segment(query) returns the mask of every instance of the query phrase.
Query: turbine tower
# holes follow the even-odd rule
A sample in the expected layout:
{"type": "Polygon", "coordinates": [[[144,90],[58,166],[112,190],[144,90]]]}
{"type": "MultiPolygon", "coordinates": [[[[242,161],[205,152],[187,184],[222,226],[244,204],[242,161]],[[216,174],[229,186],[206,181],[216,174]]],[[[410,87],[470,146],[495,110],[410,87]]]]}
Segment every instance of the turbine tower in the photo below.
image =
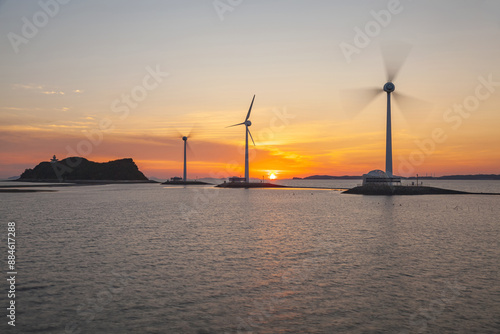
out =
{"type": "Polygon", "coordinates": [[[391,112],[391,94],[395,89],[395,85],[390,81],[385,84],[383,89],[387,94],[387,114],[386,137],[386,159],[385,164],[386,174],[390,177],[394,176],[393,175],[392,150],[392,135],[391,112]]]}
{"type": "Polygon", "coordinates": [[[187,180],[187,166],[186,157],[187,141],[188,137],[187,136],[183,136],[182,139],[184,142],[184,161],[183,178],[183,182],[186,182],[187,180]]]}
{"type": "Polygon", "coordinates": [[[227,127],[232,127],[241,125],[245,125],[246,131],[245,152],[245,183],[249,183],[249,171],[248,150],[248,137],[250,136],[251,139],[255,147],[255,143],[252,136],[250,131],[249,128],[252,124],[250,120],[249,120],[251,112],[255,97],[255,95],[254,95],[248,112],[244,122],[236,124],[227,127]]]}
{"type": "Polygon", "coordinates": [[[192,152],[190,146],[188,142],[188,139],[192,137],[193,133],[194,130],[192,128],[188,135],[184,135],[179,132],[177,132],[179,137],[177,138],[181,138],[184,142],[184,157],[183,176],[183,182],[187,182],[187,151],[188,149],[191,153],[192,152]]]}

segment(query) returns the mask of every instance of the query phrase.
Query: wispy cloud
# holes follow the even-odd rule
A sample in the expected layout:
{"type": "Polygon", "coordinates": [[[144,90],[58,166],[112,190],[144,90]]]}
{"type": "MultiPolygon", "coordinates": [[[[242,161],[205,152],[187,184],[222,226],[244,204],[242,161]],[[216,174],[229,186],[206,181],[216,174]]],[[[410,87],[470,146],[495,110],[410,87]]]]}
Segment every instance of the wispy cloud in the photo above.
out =
{"type": "Polygon", "coordinates": [[[46,109],[40,108],[30,108],[12,107],[2,107],[1,106],[0,111],[6,110],[13,111],[37,111],[44,110],[46,109]]]}
{"type": "MultiPolygon", "coordinates": [[[[53,87],[29,83],[31,84],[12,84],[12,88],[15,90],[26,90],[47,95],[66,95],[67,93],[66,91],[53,87]]],[[[73,89],[69,91],[69,93],[74,94],[81,94],[85,91],[78,89],[73,89]]]]}
{"type": "Polygon", "coordinates": [[[11,86],[15,89],[35,90],[42,90],[44,86],[32,84],[14,84],[11,86]]]}
{"type": "Polygon", "coordinates": [[[3,111],[20,111],[37,112],[44,111],[42,112],[59,111],[65,112],[71,110],[71,108],[69,107],[65,107],[47,108],[43,108],[35,107],[37,108],[29,107],[0,107],[0,112],[3,111]]]}
{"type": "Polygon", "coordinates": [[[42,94],[49,95],[64,95],[65,93],[61,91],[42,91],[42,94]]]}

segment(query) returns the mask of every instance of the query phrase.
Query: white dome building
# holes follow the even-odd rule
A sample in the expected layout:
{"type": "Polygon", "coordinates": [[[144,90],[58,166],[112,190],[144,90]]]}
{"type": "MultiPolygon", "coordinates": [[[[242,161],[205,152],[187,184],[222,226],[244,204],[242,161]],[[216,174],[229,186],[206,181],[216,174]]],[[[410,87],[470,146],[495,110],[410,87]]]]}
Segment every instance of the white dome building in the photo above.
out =
{"type": "Polygon", "coordinates": [[[387,173],[381,170],[373,170],[368,173],[362,176],[363,180],[363,186],[391,186],[396,184],[397,183],[401,184],[401,179],[398,177],[391,176],[393,177],[388,176],[387,173]]]}

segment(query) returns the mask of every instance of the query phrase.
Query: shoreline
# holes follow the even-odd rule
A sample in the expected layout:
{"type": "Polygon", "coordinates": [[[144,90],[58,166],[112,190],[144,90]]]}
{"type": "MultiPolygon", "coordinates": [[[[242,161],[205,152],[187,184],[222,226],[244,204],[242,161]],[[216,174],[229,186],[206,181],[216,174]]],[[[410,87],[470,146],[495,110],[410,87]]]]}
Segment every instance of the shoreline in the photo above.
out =
{"type": "Polygon", "coordinates": [[[429,186],[402,185],[394,186],[373,187],[359,186],[350,188],[312,186],[292,186],[269,183],[256,182],[244,183],[227,183],[215,184],[199,181],[162,182],[151,180],[146,181],[138,180],[133,181],[95,180],[75,180],[64,182],[59,182],[52,180],[4,180],[0,181],[0,192],[5,193],[38,192],[53,192],[57,190],[52,190],[32,189],[36,188],[70,187],[75,186],[109,185],[116,184],[160,184],[166,186],[186,186],[190,185],[211,186],[218,188],[241,189],[257,188],[266,189],[291,189],[328,190],[339,191],[345,194],[376,196],[404,196],[427,195],[500,195],[500,193],[490,192],[474,192],[468,191],[447,189],[429,186]],[[35,183],[33,184],[7,184],[12,182],[27,183],[35,183]]]}
{"type": "Polygon", "coordinates": [[[16,179],[14,180],[3,180],[0,182],[20,182],[43,183],[56,184],[54,185],[60,184],[60,186],[83,185],[91,185],[114,184],[138,184],[157,183],[161,183],[153,180],[67,180],[61,181],[57,179],[16,179]]]}

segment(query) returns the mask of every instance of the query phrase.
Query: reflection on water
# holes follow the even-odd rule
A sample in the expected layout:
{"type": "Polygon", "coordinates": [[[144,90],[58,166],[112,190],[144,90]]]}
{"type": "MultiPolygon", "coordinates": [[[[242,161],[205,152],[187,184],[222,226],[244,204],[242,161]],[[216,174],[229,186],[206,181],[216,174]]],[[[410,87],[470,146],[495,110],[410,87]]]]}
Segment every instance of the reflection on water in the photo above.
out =
{"type": "MultiPolygon", "coordinates": [[[[18,228],[18,328],[20,332],[63,333],[240,333],[326,333],[341,332],[438,333],[449,332],[499,332],[500,286],[497,272],[500,265],[499,197],[482,195],[385,197],[343,195],[336,191],[285,189],[260,189],[166,188],[160,185],[109,185],[102,186],[61,188],[57,193],[1,194],[3,220],[16,220],[18,228]]],[[[459,188],[469,185],[455,183],[459,188]]]]}

